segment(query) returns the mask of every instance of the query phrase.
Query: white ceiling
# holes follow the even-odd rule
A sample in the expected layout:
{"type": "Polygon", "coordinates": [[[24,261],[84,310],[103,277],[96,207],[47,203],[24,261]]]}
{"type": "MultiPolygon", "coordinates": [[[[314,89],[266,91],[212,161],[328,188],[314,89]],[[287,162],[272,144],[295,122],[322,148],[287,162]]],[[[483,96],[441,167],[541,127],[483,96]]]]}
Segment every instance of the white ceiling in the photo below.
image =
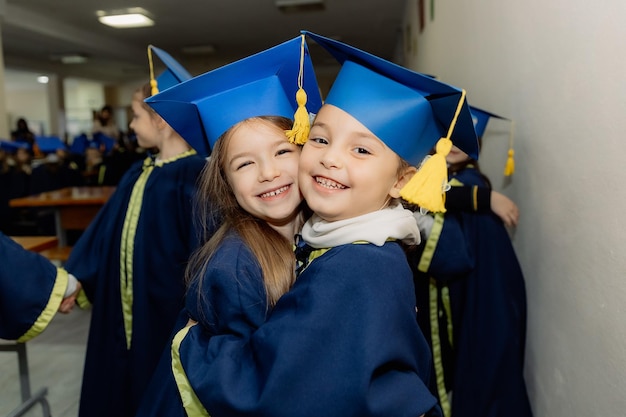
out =
{"type": "Polygon", "coordinates": [[[298,14],[285,14],[277,9],[272,0],[140,0],[130,3],[126,0],[0,0],[1,28],[5,67],[11,70],[27,71],[33,74],[54,73],[64,77],[84,78],[112,83],[134,80],[147,74],[147,45],[152,44],[166,50],[193,73],[199,73],[272,46],[297,36],[300,30],[305,29],[327,36],[338,37],[343,41],[391,60],[401,31],[405,0],[325,0],[325,10],[298,14]],[[113,29],[99,23],[95,14],[105,6],[109,10],[131,7],[142,7],[151,13],[156,25],[149,28],[127,29],[113,29]],[[63,65],[52,57],[66,53],[82,53],[90,57],[87,64],[63,65]],[[214,45],[217,51],[210,55],[191,56],[181,53],[183,46],[214,45]]]}

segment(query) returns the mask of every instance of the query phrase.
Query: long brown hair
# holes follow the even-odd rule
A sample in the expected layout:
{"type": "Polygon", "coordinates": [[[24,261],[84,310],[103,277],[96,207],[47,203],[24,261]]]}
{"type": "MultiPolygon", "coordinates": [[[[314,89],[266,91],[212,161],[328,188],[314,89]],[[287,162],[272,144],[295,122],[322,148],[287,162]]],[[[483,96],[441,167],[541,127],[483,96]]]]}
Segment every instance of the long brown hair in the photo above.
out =
{"type": "Polygon", "coordinates": [[[151,92],[151,87],[149,83],[144,83],[138,88],[134,91],[132,98],[140,103],[143,108],[149,112],[151,116],[156,116],[156,112],[147,104],[146,104],[144,100],[152,95],[151,92]]]}
{"type": "MultiPolygon", "coordinates": [[[[232,229],[240,236],[256,257],[261,267],[269,306],[273,306],[282,295],[289,290],[295,279],[295,260],[293,252],[293,243],[269,226],[266,222],[251,215],[240,207],[226,177],[225,169],[228,145],[233,134],[233,126],[218,139],[212,151],[210,160],[205,166],[200,176],[196,211],[201,233],[201,241],[205,243],[192,254],[186,273],[187,284],[197,279],[199,298],[202,292],[200,288],[209,261],[220,244],[232,229]],[[211,235],[214,225],[222,223],[216,232],[211,235]]],[[[285,130],[291,129],[292,121],[286,118],[264,116],[248,119],[242,123],[246,123],[250,120],[259,120],[285,130]]]]}

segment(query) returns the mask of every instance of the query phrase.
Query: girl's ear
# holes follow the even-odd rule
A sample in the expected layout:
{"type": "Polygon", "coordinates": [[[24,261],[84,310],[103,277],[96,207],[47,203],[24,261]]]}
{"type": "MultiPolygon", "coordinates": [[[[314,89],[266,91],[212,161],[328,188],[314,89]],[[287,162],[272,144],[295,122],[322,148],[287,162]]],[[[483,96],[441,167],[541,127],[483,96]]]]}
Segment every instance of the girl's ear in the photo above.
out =
{"type": "Polygon", "coordinates": [[[159,115],[155,113],[154,113],[152,117],[155,124],[158,129],[161,130],[167,126],[168,126],[165,120],[159,115]]]}
{"type": "Polygon", "coordinates": [[[404,187],[417,171],[417,168],[413,166],[408,166],[404,171],[390,190],[389,195],[393,198],[400,198],[400,190],[404,187]]]}

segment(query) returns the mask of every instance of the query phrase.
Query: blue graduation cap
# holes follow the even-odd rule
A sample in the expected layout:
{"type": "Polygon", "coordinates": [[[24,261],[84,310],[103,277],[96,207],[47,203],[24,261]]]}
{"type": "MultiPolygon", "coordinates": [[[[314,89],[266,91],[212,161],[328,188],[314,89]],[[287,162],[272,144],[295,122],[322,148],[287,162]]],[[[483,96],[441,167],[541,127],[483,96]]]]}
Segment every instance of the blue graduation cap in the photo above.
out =
{"type": "Polygon", "coordinates": [[[480,138],[482,137],[485,131],[490,118],[495,118],[505,120],[510,120],[506,118],[486,111],[470,105],[470,111],[474,125],[477,136],[480,138]]]}
{"type": "Polygon", "coordinates": [[[8,153],[14,154],[17,150],[18,149],[22,149],[29,150],[30,146],[25,142],[20,142],[5,140],[0,140],[0,149],[1,149],[8,153]]]}
{"type": "Polygon", "coordinates": [[[482,138],[489,120],[491,118],[495,118],[503,120],[509,120],[511,124],[509,140],[509,147],[507,160],[504,171],[504,176],[511,176],[514,172],[515,163],[514,160],[513,137],[514,131],[514,121],[509,119],[486,111],[472,106],[470,106],[470,111],[472,115],[477,136],[482,138]]]}
{"type": "Polygon", "coordinates": [[[55,136],[37,136],[35,139],[35,143],[36,143],[40,151],[45,154],[55,152],[60,149],[66,149],[66,145],[59,137],[55,136]]]}
{"type": "Polygon", "coordinates": [[[200,75],[148,98],[146,102],[184,138],[191,137],[204,138],[212,148],[220,136],[232,126],[248,118],[260,116],[282,116],[292,119],[298,109],[302,110],[302,91],[306,91],[308,96],[306,105],[309,111],[317,112],[322,102],[309,53],[302,36],[298,37],[248,57],[200,75]],[[300,100],[296,101],[298,91],[300,100]]]}
{"type": "Polygon", "coordinates": [[[93,136],[93,141],[89,142],[89,147],[94,147],[94,143],[96,145],[95,147],[100,147],[100,145],[104,145],[104,153],[110,153],[114,146],[115,146],[116,140],[113,138],[100,132],[96,132],[93,136]]]}
{"type": "MultiPolygon", "coordinates": [[[[152,71],[152,52],[158,56],[161,61],[165,64],[166,68],[156,79],[156,85],[157,91],[162,91],[175,85],[192,78],[191,74],[169,54],[165,51],[150,44],[148,48],[149,59],[151,63],[151,71],[152,71]]],[[[154,79],[153,73],[151,72],[151,80],[154,79]]]]}
{"type": "MultiPolygon", "coordinates": [[[[148,45],[148,54],[150,70],[150,76],[151,94],[153,95],[177,85],[192,78],[191,74],[169,54],[163,50],[152,45],[148,45]],[[154,73],[154,67],[152,57],[152,51],[165,64],[166,68],[155,80],[154,73]]],[[[177,130],[174,126],[170,124],[199,155],[205,156],[210,153],[210,149],[203,137],[196,129],[191,128],[182,133],[177,130]]]]}
{"type": "Polygon", "coordinates": [[[445,158],[453,143],[469,155],[478,159],[478,143],[465,95],[465,91],[441,82],[429,76],[418,73],[341,42],[306,31],[304,33],[329,52],[342,66],[326,98],[325,104],[331,104],[345,111],[354,117],[399,155],[413,165],[417,165],[436,144],[437,153],[429,159],[401,192],[403,198],[424,208],[434,211],[444,211],[443,198],[447,181],[447,169],[445,158]]]}
{"type": "Polygon", "coordinates": [[[87,147],[90,141],[85,133],[82,133],[77,136],[75,136],[71,144],[69,149],[70,153],[75,154],[82,155],[87,147]]]}
{"type": "MultiPolygon", "coordinates": [[[[418,73],[341,42],[306,31],[304,33],[329,52],[342,66],[340,71],[326,98],[325,103],[334,105],[344,110],[356,118],[398,154],[411,163],[416,164],[429,152],[440,138],[446,136],[453,122],[458,105],[461,100],[462,90],[439,81],[430,76],[418,73]]],[[[451,138],[455,145],[473,157],[478,157],[478,145],[467,103],[463,98],[461,108],[453,128],[451,138]]]]}

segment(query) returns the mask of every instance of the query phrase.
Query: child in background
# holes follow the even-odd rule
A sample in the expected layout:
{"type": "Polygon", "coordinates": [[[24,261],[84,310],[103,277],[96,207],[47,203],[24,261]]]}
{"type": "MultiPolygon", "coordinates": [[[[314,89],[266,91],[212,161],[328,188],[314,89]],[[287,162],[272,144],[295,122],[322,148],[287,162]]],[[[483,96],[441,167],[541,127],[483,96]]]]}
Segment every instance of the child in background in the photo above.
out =
{"type": "Polygon", "coordinates": [[[51,262],[39,254],[26,250],[10,238],[0,232],[0,282],[0,338],[25,342],[32,339],[46,329],[56,313],[65,297],[69,297],[75,290],[77,285],[76,279],[60,268],[55,267],[51,262]]]}
{"type": "Polygon", "coordinates": [[[445,207],[449,211],[455,211],[462,210],[476,212],[482,212],[491,211],[499,217],[507,227],[515,227],[519,219],[519,210],[516,204],[509,198],[505,195],[486,186],[457,186],[449,189],[446,193],[445,207]]]}
{"type": "MultiPolygon", "coordinates": [[[[157,148],[159,152],[132,166],[123,177],[116,190],[74,247],[65,268],[79,280],[84,291],[78,299],[80,305],[90,302],[93,306],[85,363],[79,413],[83,417],[133,416],[165,346],[184,300],[184,271],[189,257],[199,243],[191,215],[198,177],[205,164],[205,158],[192,149],[193,144],[202,141],[202,137],[182,137],[143,101],[154,92],[147,84],[134,93],[132,101],[133,118],[131,124],[142,147],[157,148]]],[[[192,76],[173,65],[171,56],[162,54],[168,73],[175,73],[179,82],[192,76]]]]}
{"type": "MultiPolygon", "coordinates": [[[[517,206],[513,201],[503,194],[493,190],[487,180],[487,186],[470,185],[452,187],[446,194],[446,200],[445,205],[447,210],[462,210],[476,212],[484,212],[491,211],[499,217],[507,227],[515,227],[519,219],[519,210],[517,206]]],[[[480,145],[489,120],[493,118],[504,120],[508,119],[475,107],[470,106],[470,113],[471,113],[475,129],[480,145]]],[[[511,130],[509,140],[509,146],[508,157],[504,175],[508,176],[512,175],[514,170],[513,152],[513,121],[511,121],[511,130]]]]}
{"type": "MultiPolygon", "coordinates": [[[[190,319],[197,323],[205,338],[219,333],[246,337],[263,323],[277,301],[291,286],[295,278],[294,238],[303,223],[302,198],[298,186],[298,166],[300,147],[287,141],[286,131],[291,131],[294,124],[291,120],[298,106],[296,95],[303,39],[299,37],[285,43],[197,77],[185,83],[152,97],[148,101],[163,117],[175,123],[180,114],[199,114],[212,150],[211,158],[201,176],[198,218],[204,224],[216,210],[222,220],[220,228],[210,238],[211,228],[204,227],[208,240],[191,258],[187,274],[190,281],[185,306],[174,332],[185,327],[190,319]],[[189,103],[199,110],[185,113],[180,107],[189,103]],[[274,91],[249,106],[250,98],[274,91]]],[[[192,408],[185,395],[181,398],[177,385],[181,376],[172,371],[170,346],[168,345],[137,416],[172,416],[201,415],[202,405],[192,408]]],[[[303,87],[309,92],[307,107],[315,112],[321,105],[321,99],[308,53],[304,48],[303,63],[303,87]]]]}
{"type": "MultiPolygon", "coordinates": [[[[523,275],[503,221],[517,221],[517,207],[512,203],[515,211],[503,220],[490,211],[454,210],[421,217],[421,224],[426,224],[423,249],[408,255],[415,273],[420,325],[433,349],[437,379],[436,392],[446,417],[483,416],[487,415],[525,417],[532,416],[523,376],[526,322],[526,301],[523,275]]],[[[454,146],[447,157],[452,190],[466,188],[491,190],[489,180],[481,173],[476,160],[454,146]]]]}
{"type": "Polygon", "coordinates": [[[303,226],[302,239],[307,244],[295,252],[303,254],[301,272],[291,290],[280,298],[266,322],[249,337],[234,334],[206,337],[200,325],[191,325],[176,336],[172,351],[172,362],[188,383],[181,390],[189,402],[202,404],[210,416],[293,416],[416,416],[437,412],[436,400],[426,386],[430,371],[430,354],[428,346],[417,324],[412,275],[401,244],[414,245],[419,242],[419,231],[411,211],[402,209],[399,194],[416,170],[414,166],[447,130],[457,112],[459,133],[468,140],[459,144],[471,154],[478,150],[463,94],[454,88],[333,40],[309,34],[344,64],[314,122],[300,159],[299,182],[303,195],[315,214],[303,226]],[[437,101],[444,96],[448,104],[437,101]]]}

